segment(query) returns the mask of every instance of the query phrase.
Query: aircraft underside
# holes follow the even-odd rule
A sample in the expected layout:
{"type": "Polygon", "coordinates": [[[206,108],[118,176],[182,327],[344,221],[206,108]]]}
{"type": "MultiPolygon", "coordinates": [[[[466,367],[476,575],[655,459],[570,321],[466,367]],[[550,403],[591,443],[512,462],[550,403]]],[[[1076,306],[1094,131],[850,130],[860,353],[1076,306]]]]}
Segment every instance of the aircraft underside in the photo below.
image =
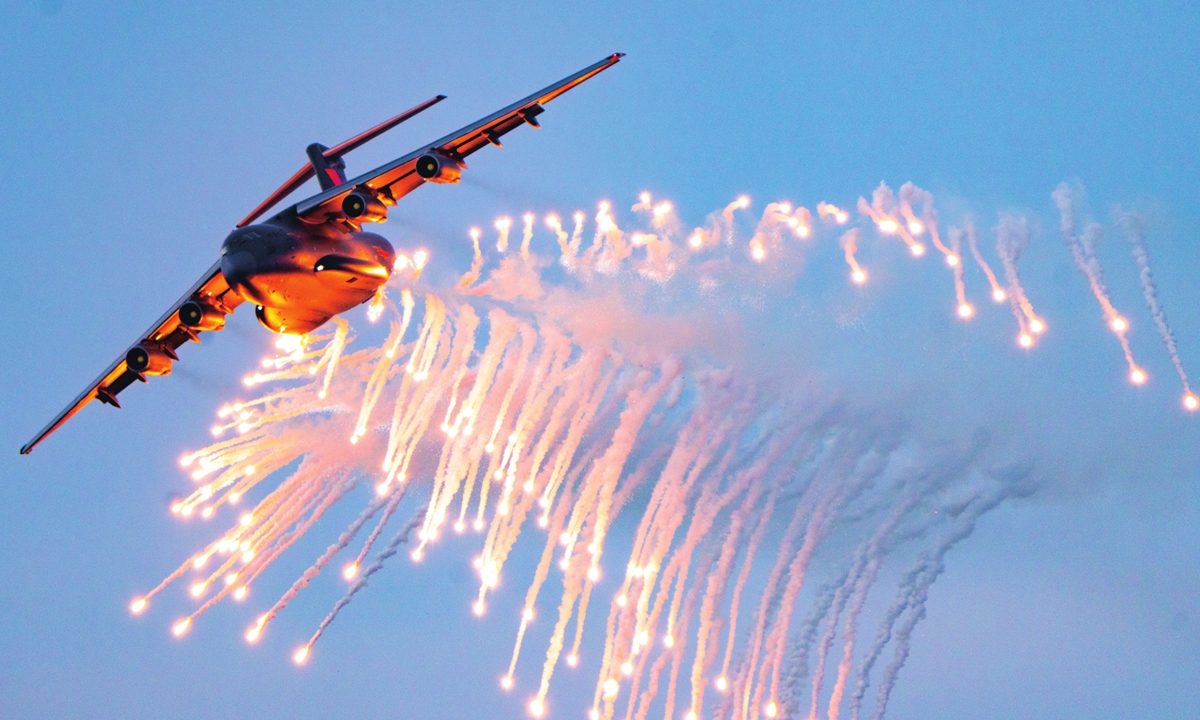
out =
{"type": "Polygon", "coordinates": [[[227,283],[244,299],[256,305],[256,316],[263,325],[274,332],[300,334],[312,331],[334,316],[369,300],[380,286],[388,281],[395,259],[394,249],[385,238],[370,232],[331,233],[311,230],[303,224],[290,228],[269,223],[245,227],[231,233],[221,248],[221,271],[227,283]]]}

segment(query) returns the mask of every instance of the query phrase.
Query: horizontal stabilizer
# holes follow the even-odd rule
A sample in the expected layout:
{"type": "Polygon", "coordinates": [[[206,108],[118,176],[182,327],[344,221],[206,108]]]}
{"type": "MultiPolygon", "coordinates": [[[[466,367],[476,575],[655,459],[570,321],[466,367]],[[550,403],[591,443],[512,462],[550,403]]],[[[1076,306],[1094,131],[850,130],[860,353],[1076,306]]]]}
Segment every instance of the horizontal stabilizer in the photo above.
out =
{"type": "MultiPolygon", "coordinates": [[[[341,165],[339,161],[342,156],[447,98],[443,95],[438,95],[433,98],[402,113],[338,145],[322,151],[326,162],[334,166],[341,165]]],[[[243,227],[255,221],[314,176],[317,172],[311,161],[302,168],[237,225],[243,227]]]]}

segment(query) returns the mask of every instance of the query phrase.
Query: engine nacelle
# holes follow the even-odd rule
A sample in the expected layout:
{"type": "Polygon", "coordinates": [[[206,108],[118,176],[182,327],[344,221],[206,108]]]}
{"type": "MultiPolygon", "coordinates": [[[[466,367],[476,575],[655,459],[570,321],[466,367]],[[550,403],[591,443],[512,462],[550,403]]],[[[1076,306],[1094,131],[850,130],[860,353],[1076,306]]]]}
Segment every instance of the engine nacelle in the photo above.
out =
{"type": "Polygon", "coordinates": [[[346,195],[342,203],[342,210],[346,217],[357,223],[368,222],[377,223],[384,222],[387,217],[387,206],[373,194],[361,191],[355,191],[346,195]]]}
{"type": "Polygon", "coordinates": [[[128,351],[126,357],[126,365],[129,370],[142,375],[170,375],[172,368],[172,359],[166,350],[158,345],[136,345],[128,351]]]}
{"type": "Polygon", "coordinates": [[[444,154],[436,152],[431,152],[419,157],[416,163],[417,174],[426,181],[437,183],[457,183],[461,178],[463,167],[462,163],[444,154]]]}
{"type": "Polygon", "coordinates": [[[182,304],[178,312],[180,323],[193,330],[202,331],[214,331],[221,330],[225,324],[225,313],[212,307],[193,300],[190,300],[182,304]]]}

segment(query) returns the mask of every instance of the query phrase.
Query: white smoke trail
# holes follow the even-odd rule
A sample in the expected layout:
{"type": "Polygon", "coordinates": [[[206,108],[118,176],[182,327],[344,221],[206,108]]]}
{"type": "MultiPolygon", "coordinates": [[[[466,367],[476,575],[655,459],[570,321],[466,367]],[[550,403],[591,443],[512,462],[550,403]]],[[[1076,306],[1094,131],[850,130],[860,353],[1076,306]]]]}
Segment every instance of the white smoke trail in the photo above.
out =
{"type": "Polygon", "coordinates": [[[318,627],[305,646],[310,649],[336,617],[341,610],[352,600],[354,595],[367,586],[369,578],[383,567],[385,561],[397,553],[400,545],[407,543],[410,534],[424,522],[425,510],[419,510],[412,520],[407,523],[380,552],[373,563],[364,569],[359,576],[349,588],[343,598],[336,602],[331,611],[318,627]]]}
{"type": "Polygon", "coordinates": [[[1090,289],[1101,307],[1105,322],[1118,338],[1130,371],[1130,379],[1135,384],[1142,384],[1146,378],[1144,371],[1135,363],[1126,334],[1129,326],[1127,321],[1112,305],[1103,277],[1103,271],[1097,256],[1097,250],[1103,231],[1099,223],[1089,223],[1081,234],[1076,234],[1077,212],[1076,204],[1083,195],[1082,187],[1073,188],[1064,182],[1051,194],[1060,211],[1060,225],[1063,237],[1078,270],[1088,281],[1090,289]]]}
{"type": "Polygon", "coordinates": [[[1021,283],[1017,262],[1030,243],[1031,235],[1027,218],[1007,213],[1001,213],[996,229],[998,250],[1008,286],[1007,295],[1020,328],[1019,343],[1022,347],[1031,347],[1034,342],[1034,337],[1045,329],[1045,322],[1036,315],[1021,283]]]}
{"type": "Polygon", "coordinates": [[[909,614],[906,620],[895,633],[896,648],[894,657],[881,679],[873,720],[882,720],[899,672],[902,668],[910,652],[912,633],[916,626],[926,616],[926,601],[930,587],[945,570],[945,557],[949,550],[972,534],[980,517],[994,509],[1003,501],[1028,495],[1032,489],[1020,483],[1030,475],[1031,467],[1009,469],[1002,478],[996,478],[1002,483],[996,489],[979,493],[966,504],[955,526],[917,566],[916,578],[906,599],[909,614]]]}
{"type": "Polygon", "coordinates": [[[1184,387],[1184,404],[1190,410],[1195,409],[1195,397],[1192,393],[1187,375],[1184,370],[1177,347],[1174,334],[1161,307],[1158,296],[1158,289],[1151,269],[1145,234],[1145,221],[1140,215],[1118,209],[1117,220],[1130,243],[1133,256],[1139,268],[1139,277],[1143,290],[1143,294],[1160,336],[1184,387]]]}

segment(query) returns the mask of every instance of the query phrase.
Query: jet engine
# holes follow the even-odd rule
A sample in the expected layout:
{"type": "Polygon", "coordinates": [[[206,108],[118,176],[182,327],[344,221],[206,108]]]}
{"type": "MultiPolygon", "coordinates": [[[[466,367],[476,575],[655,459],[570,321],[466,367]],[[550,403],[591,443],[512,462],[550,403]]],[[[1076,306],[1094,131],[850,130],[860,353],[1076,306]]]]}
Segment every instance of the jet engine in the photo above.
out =
{"type": "Polygon", "coordinates": [[[357,223],[368,222],[377,223],[385,221],[387,217],[387,206],[373,194],[359,190],[356,190],[346,195],[342,203],[342,210],[346,217],[357,223]]]}
{"type": "Polygon", "coordinates": [[[147,343],[135,346],[128,351],[126,357],[126,366],[131,371],[143,375],[170,375],[172,367],[173,352],[162,346],[147,343]]]}
{"type": "Polygon", "coordinates": [[[419,157],[416,163],[416,170],[419,176],[427,181],[437,183],[456,183],[460,180],[464,164],[440,152],[431,152],[419,157]]]}
{"type": "Polygon", "coordinates": [[[180,323],[190,329],[200,331],[214,331],[222,329],[225,324],[225,313],[215,308],[193,300],[190,300],[182,304],[178,312],[180,323]]]}

